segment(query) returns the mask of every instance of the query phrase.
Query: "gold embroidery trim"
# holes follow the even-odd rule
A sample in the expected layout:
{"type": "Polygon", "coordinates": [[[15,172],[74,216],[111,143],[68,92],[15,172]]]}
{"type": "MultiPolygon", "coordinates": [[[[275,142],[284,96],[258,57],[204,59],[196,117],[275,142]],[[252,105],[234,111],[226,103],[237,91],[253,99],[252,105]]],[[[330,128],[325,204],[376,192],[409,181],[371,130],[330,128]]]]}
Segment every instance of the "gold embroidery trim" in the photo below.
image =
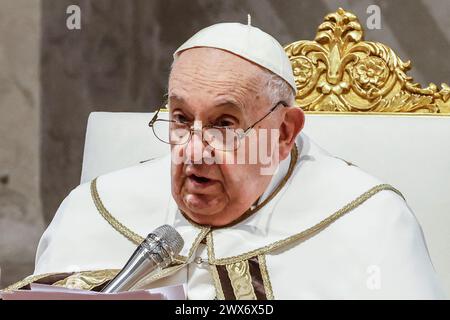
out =
{"type": "MultiPolygon", "coordinates": [[[[128,228],[114,217],[106,208],[103,203],[98,192],[97,185],[97,178],[92,180],[90,187],[91,192],[91,196],[98,211],[105,220],[118,232],[130,241],[136,245],[138,245],[146,239],[128,228]]],[[[205,227],[199,226],[201,229],[194,243],[191,247],[189,251],[188,257],[180,255],[178,255],[174,258],[174,262],[181,264],[186,263],[188,259],[193,253],[195,248],[198,244],[203,238],[210,229],[209,227],[205,227]]]]}
{"type": "Polygon", "coordinates": [[[113,279],[117,275],[120,270],[114,269],[106,269],[104,270],[88,271],[82,272],[78,272],[52,284],[52,285],[57,286],[73,289],[91,290],[113,279]]]}
{"type": "Polygon", "coordinates": [[[257,256],[262,255],[293,243],[310,237],[326,228],[332,223],[341,217],[359,206],[377,193],[384,190],[389,190],[394,192],[404,198],[400,191],[387,184],[383,184],[375,186],[328,217],[311,227],[301,232],[287,238],[275,242],[263,247],[238,255],[219,259],[215,259],[213,237],[212,232],[207,239],[208,247],[212,246],[208,251],[208,258],[211,263],[218,265],[225,265],[230,264],[251,258],[257,256]]]}
{"type": "Polygon", "coordinates": [[[269,276],[265,258],[265,255],[259,255],[258,258],[259,266],[262,277],[264,287],[267,300],[273,300],[274,298],[273,292],[270,279],[269,276]]]}
{"type": "Polygon", "coordinates": [[[252,283],[252,278],[250,273],[249,264],[247,260],[246,260],[226,265],[226,268],[236,300],[257,300],[252,283]]]}
{"type": "MultiPolygon", "coordinates": [[[[70,288],[88,290],[92,290],[92,289],[105,283],[115,277],[115,275],[121,270],[115,269],[106,269],[104,270],[86,271],[78,272],[74,274],[68,276],[62,280],[57,281],[50,285],[70,288]]],[[[49,276],[61,274],[59,273],[45,273],[47,274],[33,275],[29,276],[22,280],[4,289],[4,291],[9,291],[18,290],[27,285],[40,280],[49,276]]]]}

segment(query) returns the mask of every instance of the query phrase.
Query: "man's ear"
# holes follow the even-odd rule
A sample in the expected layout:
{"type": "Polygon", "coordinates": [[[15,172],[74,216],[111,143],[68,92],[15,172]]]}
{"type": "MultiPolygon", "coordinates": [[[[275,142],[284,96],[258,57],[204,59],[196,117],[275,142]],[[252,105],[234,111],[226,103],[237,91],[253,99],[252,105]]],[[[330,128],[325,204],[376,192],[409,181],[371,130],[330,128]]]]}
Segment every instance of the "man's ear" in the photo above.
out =
{"type": "Polygon", "coordinates": [[[279,147],[279,159],[282,160],[286,159],[294,145],[296,137],[300,133],[303,128],[305,120],[305,116],[303,110],[298,107],[288,107],[285,112],[283,121],[280,126],[279,147]]]}

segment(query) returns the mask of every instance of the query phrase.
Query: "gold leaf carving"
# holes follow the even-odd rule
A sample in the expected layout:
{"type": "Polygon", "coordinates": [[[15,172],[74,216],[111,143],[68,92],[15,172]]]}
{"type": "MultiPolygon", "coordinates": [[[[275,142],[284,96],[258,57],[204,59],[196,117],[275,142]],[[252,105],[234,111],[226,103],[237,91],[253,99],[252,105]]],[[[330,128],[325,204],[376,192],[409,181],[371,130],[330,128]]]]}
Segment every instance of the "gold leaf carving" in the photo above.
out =
{"type": "Polygon", "coordinates": [[[298,91],[296,98],[297,104],[306,111],[345,112],[361,112],[424,113],[428,114],[445,113],[450,113],[450,87],[446,84],[442,84],[440,89],[432,83],[424,89],[405,73],[410,69],[410,62],[401,60],[390,47],[378,42],[364,41],[364,33],[361,25],[355,15],[340,8],[337,12],[326,15],[324,21],[319,27],[314,41],[301,40],[285,46],[285,50],[291,61],[298,91]]]}

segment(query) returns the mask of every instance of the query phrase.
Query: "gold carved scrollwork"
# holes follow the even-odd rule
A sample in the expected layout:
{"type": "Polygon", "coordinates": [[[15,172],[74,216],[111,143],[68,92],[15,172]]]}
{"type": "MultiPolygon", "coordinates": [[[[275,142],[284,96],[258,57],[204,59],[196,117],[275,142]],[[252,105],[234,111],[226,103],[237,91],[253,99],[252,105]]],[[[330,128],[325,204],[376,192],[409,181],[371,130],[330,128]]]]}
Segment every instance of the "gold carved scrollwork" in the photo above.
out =
{"type": "Polygon", "coordinates": [[[322,112],[390,112],[413,113],[450,113],[450,87],[446,84],[442,84],[440,90],[433,82],[427,88],[421,88],[419,84],[412,82],[412,78],[407,75],[406,71],[410,69],[410,61],[403,62],[392,49],[381,43],[364,41],[364,33],[360,23],[355,15],[340,8],[337,12],[329,14],[324,18],[324,22],[318,27],[318,31],[314,41],[298,41],[287,45],[285,49],[291,61],[298,91],[295,102],[305,111],[322,112]]]}

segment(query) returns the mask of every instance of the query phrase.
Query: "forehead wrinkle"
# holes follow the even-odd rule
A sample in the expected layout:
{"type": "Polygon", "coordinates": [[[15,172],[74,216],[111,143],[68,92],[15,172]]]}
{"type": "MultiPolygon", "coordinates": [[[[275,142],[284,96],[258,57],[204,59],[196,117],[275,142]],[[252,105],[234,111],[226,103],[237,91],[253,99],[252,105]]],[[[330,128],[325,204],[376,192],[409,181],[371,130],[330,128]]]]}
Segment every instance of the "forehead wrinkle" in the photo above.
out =
{"type": "Polygon", "coordinates": [[[252,94],[258,94],[261,89],[261,84],[258,78],[254,77],[248,78],[244,80],[241,73],[233,73],[229,74],[229,78],[223,79],[217,79],[217,74],[213,73],[215,80],[213,77],[209,78],[208,75],[198,75],[187,70],[180,70],[172,75],[171,88],[174,83],[182,85],[175,87],[186,88],[184,91],[190,92],[193,89],[197,89],[203,91],[205,90],[210,93],[214,93],[214,91],[219,91],[220,93],[227,92],[239,100],[245,100],[249,93],[252,94]]]}
{"type": "Polygon", "coordinates": [[[253,65],[250,62],[235,58],[239,60],[227,60],[211,61],[207,59],[198,60],[198,57],[191,57],[192,62],[190,63],[183,61],[176,63],[173,76],[176,78],[183,76],[194,80],[206,86],[212,82],[216,82],[220,85],[227,86],[228,82],[235,86],[236,82],[249,90],[257,91],[261,85],[261,72],[260,67],[253,65]],[[242,70],[246,70],[248,72],[242,72],[242,70]]]}
{"type": "Polygon", "coordinates": [[[191,94],[204,93],[214,98],[222,94],[225,94],[234,98],[243,106],[243,112],[251,118],[251,115],[256,116],[251,111],[263,101],[259,98],[265,95],[265,78],[262,68],[248,61],[232,55],[227,53],[219,59],[215,59],[209,54],[202,54],[202,49],[191,49],[181,55],[173,66],[169,81],[169,90],[176,89],[186,95],[186,100],[191,94]]]}

